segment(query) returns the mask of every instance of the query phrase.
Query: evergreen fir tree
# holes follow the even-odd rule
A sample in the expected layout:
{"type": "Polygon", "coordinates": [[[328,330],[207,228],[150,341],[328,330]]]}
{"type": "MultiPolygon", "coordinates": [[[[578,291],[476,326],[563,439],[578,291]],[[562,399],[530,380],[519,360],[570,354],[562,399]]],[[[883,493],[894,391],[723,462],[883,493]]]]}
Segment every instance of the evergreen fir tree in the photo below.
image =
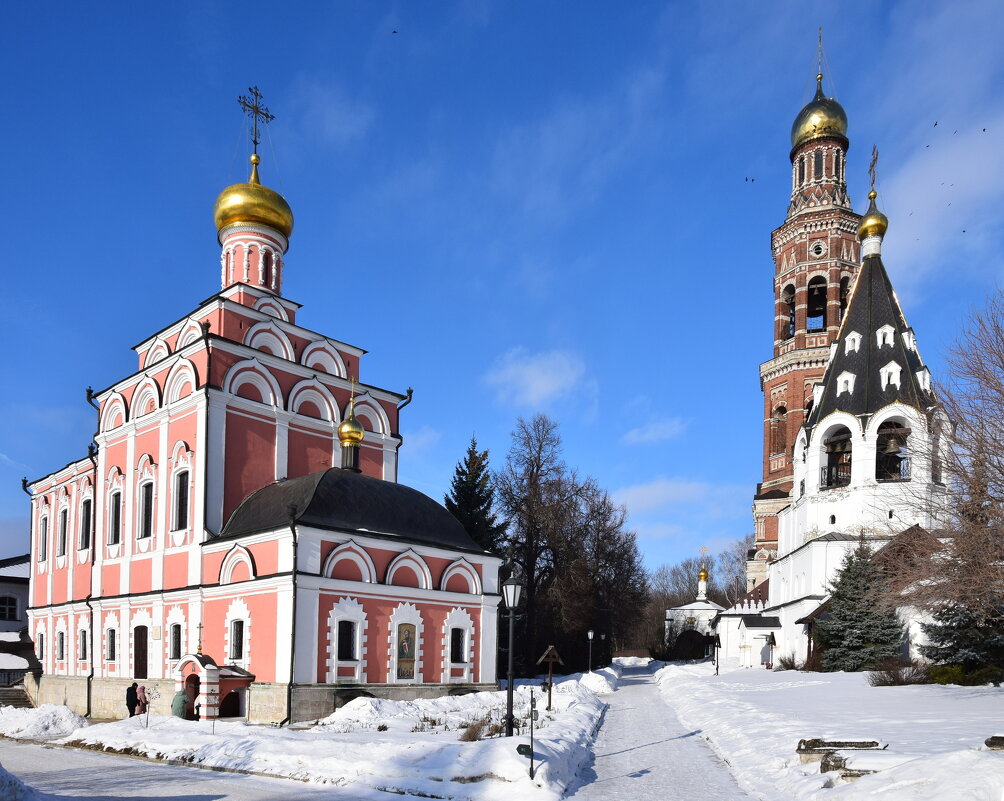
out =
{"type": "Polygon", "coordinates": [[[930,643],[919,648],[923,656],[935,663],[960,665],[968,672],[987,667],[1004,667],[1004,623],[999,619],[980,619],[970,610],[958,604],[948,604],[939,608],[934,614],[934,623],[921,625],[930,643]]]}
{"type": "Polygon", "coordinates": [[[489,468],[489,451],[478,449],[476,439],[473,435],[463,461],[457,464],[449,493],[444,500],[445,506],[458,520],[474,540],[483,548],[500,554],[506,525],[498,522],[494,509],[495,495],[489,468]]]}
{"type": "Polygon", "coordinates": [[[824,650],[822,660],[824,671],[857,671],[871,668],[882,661],[899,657],[904,632],[893,609],[883,609],[879,601],[886,593],[886,580],[879,566],[873,562],[869,548],[862,539],[858,547],[845,555],[842,565],[831,588],[829,617],[818,621],[817,635],[819,644],[824,650]]]}

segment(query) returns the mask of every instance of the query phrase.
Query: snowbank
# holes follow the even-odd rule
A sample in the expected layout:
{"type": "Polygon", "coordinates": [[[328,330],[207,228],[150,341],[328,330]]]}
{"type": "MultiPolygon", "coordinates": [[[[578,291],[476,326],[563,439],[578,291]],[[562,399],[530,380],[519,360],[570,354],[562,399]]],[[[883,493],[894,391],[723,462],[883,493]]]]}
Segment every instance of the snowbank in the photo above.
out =
{"type": "Polygon", "coordinates": [[[621,672],[621,668],[612,666],[595,671],[583,674],[575,674],[574,678],[591,691],[597,695],[611,693],[615,691],[618,687],[620,682],[621,672]]]}
{"type": "Polygon", "coordinates": [[[614,657],[613,663],[623,668],[632,667],[644,667],[654,660],[649,657],[614,657]]]}
{"type": "Polygon", "coordinates": [[[8,772],[0,764],[0,798],[4,801],[37,801],[37,797],[33,791],[25,785],[16,777],[8,772]]]}
{"type": "Polygon", "coordinates": [[[498,729],[505,713],[506,693],[494,692],[409,701],[358,698],[309,729],[275,729],[230,722],[212,724],[151,715],[147,729],[142,717],[91,726],[66,738],[64,742],[197,764],[349,786],[354,785],[397,793],[476,801],[510,801],[514,798],[557,801],[590,755],[590,746],[605,706],[581,681],[566,681],[554,686],[552,712],[546,712],[546,693],[524,683],[514,689],[514,713],[520,721],[519,736],[511,738],[496,736],[470,742],[459,739],[471,726],[498,729]],[[534,729],[535,778],[528,776],[529,758],[516,754],[516,744],[529,743],[528,722],[532,689],[537,700],[539,716],[534,729]]]}
{"type": "Polygon", "coordinates": [[[76,730],[88,725],[86,719],[62,705],[43,704],[39,707],[25,709],[8,706],[0,706],[0,735],[18,739],[48,739],[64,737],[76,730]]]}
{"type": "Polygon", "coordinates": [[[0,642],[20,642],[20,632],[0,632],[0,642]]]}
{"type": "Polygon", "coordinates": [[[773,672],[760,669],[734,670],[715,677],[711,664],[667,664],[656,673],[662,695],[686,725],[699,730],[733,770],[741,786],[757,797],[774,800],[823,801],[942,801],[949,798],[970,801],[999,801],[1004,795],[1004,755],[986,750],[982,742],[996,730],[1004,714],[1004,689],[923,685],[899,687],[870,687],[865,673],[827,673],[773,672]],[[879,770],[852,783],[843,782],[836,773],[820,774],[818,762],[802,765],[794,752],[799,739],[817,737],[827,739],[876,739],[889,745],[886,752],[853,756],[853,766],[879,770]]]}

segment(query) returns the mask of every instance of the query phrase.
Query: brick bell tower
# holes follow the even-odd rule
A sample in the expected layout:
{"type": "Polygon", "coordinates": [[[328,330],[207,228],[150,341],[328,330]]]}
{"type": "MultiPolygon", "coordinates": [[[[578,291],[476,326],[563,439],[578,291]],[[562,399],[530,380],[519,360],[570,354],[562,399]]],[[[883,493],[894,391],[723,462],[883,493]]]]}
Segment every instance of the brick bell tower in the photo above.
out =
{"type": "Polygon", "coordinates": [[[835,341],[860,260],[859,245],[856,234],[861,217],[853,212],[846,187],[847,117],[840,104],[824,95],[820,72],[814,97],[795,118],[791,133],[792,192],[785,222],[772,233],[771,244],[775,264],[774,293],[773,358],[760,366],[760,382],[764,397],[763,481],[758,485],[753,506],[756,542],[747,567],[747,582],[750,589],[767,577],[767,563],[777,555],[777,513],[790,503],[793,487],[792,447],[799,429],[811,409],[814,384],[821,380],[827,363],[830,342],[835,341]]]}

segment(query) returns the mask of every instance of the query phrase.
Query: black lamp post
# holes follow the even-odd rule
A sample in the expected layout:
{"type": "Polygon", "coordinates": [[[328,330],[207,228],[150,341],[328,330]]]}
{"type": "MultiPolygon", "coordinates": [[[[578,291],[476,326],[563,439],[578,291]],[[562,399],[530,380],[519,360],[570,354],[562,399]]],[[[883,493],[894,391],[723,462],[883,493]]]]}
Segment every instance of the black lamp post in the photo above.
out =
{"type": "Polygon", "coordinates": [[[713,641],[714,654],[715,676],[719,675],[720,656],[719,652],[721,645],[720,635],[715,633],[713,641]]]}
{"type": "Polygon", "coordinates": [[[594,636],[594,632],[591,628],[587,633],[587,635],[589,642],[589,672],[592,672],[592,645],[594,636]]]}
{"type": "Polygon", "coordinates": [[[507,737],[513,736],[514,721],[513,708],[514,660],[514,631],[515,611],[520,599],[522,586],[515,576],[511,575],[502,585],[504,601],[508,610],[509,622],[507,702],[507,712],[505,720],[507,737]]]}

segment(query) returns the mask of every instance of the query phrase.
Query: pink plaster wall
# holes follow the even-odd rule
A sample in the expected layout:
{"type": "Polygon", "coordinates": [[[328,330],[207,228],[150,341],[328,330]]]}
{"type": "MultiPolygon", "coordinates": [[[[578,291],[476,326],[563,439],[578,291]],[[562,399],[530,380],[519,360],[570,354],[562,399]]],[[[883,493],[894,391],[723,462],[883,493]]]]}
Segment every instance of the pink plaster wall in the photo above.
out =
{"type": "Polygon", "coordinates": [[[224,479],[224,520],[228,519],[234,510],[246,496],[274,481],[275,441],[275,425],[271,423],[228,412],[226,424],[226,471],[224,479]]]}

